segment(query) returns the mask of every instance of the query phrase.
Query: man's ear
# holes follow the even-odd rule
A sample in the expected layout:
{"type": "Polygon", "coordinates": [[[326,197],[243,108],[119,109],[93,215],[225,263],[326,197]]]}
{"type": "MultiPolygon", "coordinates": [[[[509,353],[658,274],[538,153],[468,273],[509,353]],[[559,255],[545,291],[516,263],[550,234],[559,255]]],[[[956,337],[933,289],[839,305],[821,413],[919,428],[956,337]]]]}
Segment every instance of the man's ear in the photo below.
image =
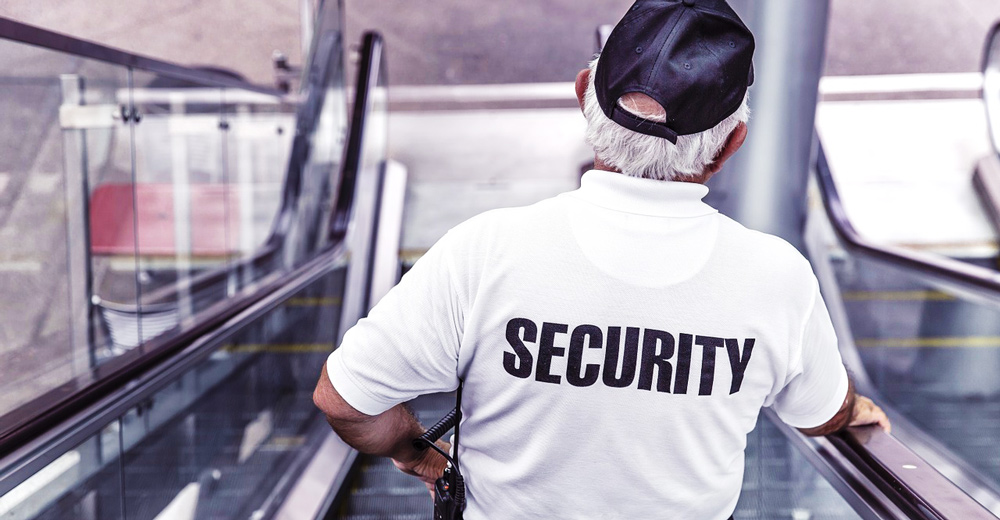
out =
{"type": "Polygon", "coordinates": [[[581,110],[583,111],[585,95],[589,80],[590,73],[590,69],[583,69],[577,74],[575,82],[575,90],[581,110]]]}
{"type": "Polygon", "coordinates": [[[728,159],[734,155],[744,142],[747,136],[747,127],[745,123],[741,122],[729,135],[725,144],[712,163],[706,167],[705,173],[709,175],[717,173],[728,159]]]}

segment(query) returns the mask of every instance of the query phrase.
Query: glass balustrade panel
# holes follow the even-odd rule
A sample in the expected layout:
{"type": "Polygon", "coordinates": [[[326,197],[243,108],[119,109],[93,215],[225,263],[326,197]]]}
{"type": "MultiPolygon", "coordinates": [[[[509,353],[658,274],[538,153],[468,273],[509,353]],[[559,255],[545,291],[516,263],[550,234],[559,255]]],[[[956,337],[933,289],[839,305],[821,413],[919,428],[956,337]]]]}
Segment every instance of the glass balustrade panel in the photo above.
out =
{"type": "Polygon", "coordinates": [[[233,295],[227,271],[234,253],[229,235],[239,217],[231,192],[223,156],[225,124],[222,114],[222,89],[205,87],[136,69],[132,76],[132,102],[141,119],[135,122],[135,178],[138,268],[137,276],[140,290],[140,307],[134,310],[140,317],[140,332],[144,342],[174,333],[213,305],[233,295]]]}
{"type": "Polygon", "coordinates": [[[136,306],[134,229],[131,220],[131,135],[121,94],[128,88],[128,69],[10,41],[0,41],[0,122],[0,251],[0,285],[5,289],[0,314],[0,431],[13,427],[90,381],[104,364],[126,353],[137,341],[137,324],[134,315],[116,315],[106,309],[136,306]]]}
{"type": "Polygon", "coordinates": [[[153,520],[157,518],[234,519],[262,517],[273,497],[281,496],[284,472],[301,470],[302,455],[316,448],[314,441],[326,434],[327,426],[310,400],[318,374],[332,348],[340,310],[344,272],[342,268],[316,282],[222,342],[222,346],[202,362],[123,417],[125,500],[129,520],[153,520]]]}

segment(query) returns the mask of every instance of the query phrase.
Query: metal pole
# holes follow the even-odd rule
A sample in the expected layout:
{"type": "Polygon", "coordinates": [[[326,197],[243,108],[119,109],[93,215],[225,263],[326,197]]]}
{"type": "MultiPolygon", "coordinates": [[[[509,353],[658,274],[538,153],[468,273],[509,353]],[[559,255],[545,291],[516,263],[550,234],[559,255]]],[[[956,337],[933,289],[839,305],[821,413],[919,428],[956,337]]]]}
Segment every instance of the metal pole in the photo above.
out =
{"type": "MultiPolygon", "coordinates": [[[[172,130],[169,137],[171,156],[171,172],[173,199],[175,263],[178,292],[177,298],[178,316],[179,321],[183,322],[194,315],[194,306],[190,282],[192,271],[193,250],[192,233],[194,225],[191,208],[191,186],[188,159],[187,136],[182,130],[172,130]]],[[[183,93],[175,92],[170,94],[170,119],[178,120],[184,117],[186,105],[183,93]]],[[[145,341],[144,337],[139,341],[145,341]]]]}
{"type": "Polygon", "coordinates": [[[223,198],[224,245],[223,254],[226,263],[227,275],[226,298],[234,296],[239,290],[239,279],[240,273],[235,266],[243,255],[234,255],[235,241],[234,234],[241,232],[231,227],[233,212],[233,205],[239,203],[239,195],[234,202],[232,183],[232,177],[230,155],[230,139],[233,135],[232,128],[227,106],[226,90],[222,89],[219,93],[219,123],[217,127],[219,132],[221,183],[223,198]]]}
{"type": "Polygon", "coordinates": [[[829,0],[729,0],[731,4],[753,32],[756,40],[755,67],[755,83],[750,92],[751,120],[747,139],[742,149],[709,184],[713,192],[708,200],[722,211],[748,227],[780,236],[802,250],[802,237],[805,219],[805,194],[811,149],[819,80],[824,62],[829,0]]]}
{"type": "MultiPolygon", "coordinates": [[[[91,267],[89,209],[89,187],[85,130],[75,127],[63,128],[66,210],[68,289],[69,295],[71,347],[74,374],[84,373],[97,365],[93,327],[91,326],[92,312],[93,275],[91,267]]],[[[84,105],[84,79],[74,74],[65,74],[60,77],[63,107],[74,107],[84,105]]]]}
{"type": "Polygon", "coordinates": [[[305,63],[309,58],[310,49],[313,37],[315,20],[317,10],[314,7],[313,0],[300,0],[301,32],[301,63],[305,63]]]}
{"type": "MultiPolygon", "coordinates": [[[[245,126],[231,126],[227,138],[237,138],[235,144],[237,152],[237,177],[240,229],[238,250],[243,259],[250,258],[253,254],[256,244],[256,230],[255,221],[256,209],[254,169],[256,165],[254,161],[253,144],[250,135],[241,135],[239,129],[247,128],[255,122],[249,104],[239,104],[236,110],[237,118],[232,124],[245,126]]],[[[243,278],[244,285],[248,285],[255,280],[254,266],[252,262],[244,265],[243,278]]]]}

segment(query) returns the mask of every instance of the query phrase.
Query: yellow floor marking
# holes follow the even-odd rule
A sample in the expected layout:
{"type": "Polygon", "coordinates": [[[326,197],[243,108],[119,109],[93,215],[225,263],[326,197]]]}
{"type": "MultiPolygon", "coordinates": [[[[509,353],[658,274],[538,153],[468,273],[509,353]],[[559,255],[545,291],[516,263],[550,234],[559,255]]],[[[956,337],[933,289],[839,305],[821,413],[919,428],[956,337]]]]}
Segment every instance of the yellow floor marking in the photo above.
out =
{"type": "Polygon", "coordinates": [[[305,437],[301,436],[276,436],[271,439],[270,445],[284,447],[297,447],[305,444],[305,437]]]}
{"type": "Polygon", "coordinates": [[[427,249],[404,249],[399,252],[400,260],[405,263],[412,264],[414,263],[427,252],[427,249]]]}
{"type": "Polygon", "coordinates": [[[973,347],[1000,348],[1000,336],[966,336],[962,337],[937,337],[915,338],[866,338],[857,340],[856,345],[863,348],[884,347],[973,347]]]}
{"type": "Polygon", "coordinates": [[[974,247],[993,248],[998,246],[997,241],[991,240],[984,240],[980,241],[952,242],[932,243],[934,244],[913,243],[894,243],[893,245],[907,249],[922,250],[951,249],[974,248],[974,247]]]}
{"type": "Polygon", "coordinates": [[[279,353],[303,353],[332,352],[333,347],[332,343],[312,343],[290,344],[243,344],[226,347],[225,351],[236,353],[254,353],[258,352],[279,353]]]}
{"type": "Polygon", "coordinates": [[[340,305],[343,300],[339,297],[296,297],[288,299],[285,305],[290,306],[331,306],[340,305]]]}
{"type": "Polygon", "coordinates": [[[848,301],[909,301],[932,300],[953,300],[956,298],[944,292],[931,290],[914,290],[912,291],[851,291],[843,293],[843,300],[848,301]]]}

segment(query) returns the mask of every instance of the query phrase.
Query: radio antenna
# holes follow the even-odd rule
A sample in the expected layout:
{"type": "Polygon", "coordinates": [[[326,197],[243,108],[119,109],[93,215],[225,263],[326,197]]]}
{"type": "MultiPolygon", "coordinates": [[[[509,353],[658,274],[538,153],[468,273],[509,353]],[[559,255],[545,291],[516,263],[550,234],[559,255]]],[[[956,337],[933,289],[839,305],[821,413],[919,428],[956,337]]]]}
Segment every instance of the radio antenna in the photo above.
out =
{"type": "Polygon", "coordinates": [[[459,378],[459,385],[457,389],[456,404],[456,411],[454,441],[453,449],[455,466],[460,472],[459,465],[459,442],[460,424],[462,417],[461,405],[463,385],[463,381],[459,378]]]}

